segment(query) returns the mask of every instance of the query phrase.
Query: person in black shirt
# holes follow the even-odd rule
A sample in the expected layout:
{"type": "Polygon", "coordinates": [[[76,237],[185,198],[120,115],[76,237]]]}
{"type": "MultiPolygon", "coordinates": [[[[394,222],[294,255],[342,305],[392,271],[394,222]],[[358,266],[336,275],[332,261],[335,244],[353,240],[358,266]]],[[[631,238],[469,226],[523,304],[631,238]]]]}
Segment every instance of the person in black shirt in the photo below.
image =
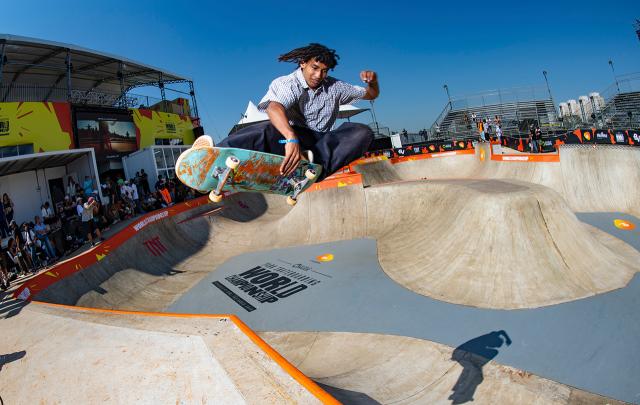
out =
{"type": "Polygon", "coordinates": [[[528,140],[530,145],[530,152],[532,153],[536,153],[538,152],[536,139],[535,138],[535,129],[534,124],[530,125],[529,136],[528,140]]]}
{"type": "Polygon", "coordinates": [[[534,135],[534,137],[536,144],[536,152],[540,153],[542,150],[541,145],[542,147],[542,133],[540,127],[536,127],[534,135]]]}

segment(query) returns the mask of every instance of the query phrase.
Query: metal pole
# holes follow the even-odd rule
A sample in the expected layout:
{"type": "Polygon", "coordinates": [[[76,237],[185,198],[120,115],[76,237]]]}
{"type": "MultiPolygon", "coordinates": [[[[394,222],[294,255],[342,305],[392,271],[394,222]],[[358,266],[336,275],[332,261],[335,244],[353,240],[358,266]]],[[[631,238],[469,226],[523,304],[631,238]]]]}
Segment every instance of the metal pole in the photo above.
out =
{"type": "Polygon", "coordinates": [[[189,81],[190,93],[192,101],[193,109],[193,115],[194,117],[199,118],[198,110],[196,101],[195,94],[194,85],[192,81],[189,81]]]}
{"type": "Polygon", "coordinates": [[[2,46],[0,53],[0,88],[2,85],[3,69],[5,58],[5,49],[6,43],[3,43],[2,46]]]}
{"type": "Polygon", "coordinates": [[[591,102],[592,108],[592,114],[594,117],[594,123],[598,124],[597,123],[597,120],[596,107],[593,96],[589,96],[591,102]]]}
{"type": "MultiPolygon", "coordinates": [[[[164,87],[163,76],[162,72],[159,72],[159,86],[161,93],[161,97],[162,101],[166,101],[165,89],[164,87]]],[[[163,109],[164,107],[164,102],[163,104],[163,109]]]]}
{"type": "Polygon", "coordinates": [[[444,84],[443,87],[445,89],[448,99],[448,103],[451,110],[452,108],[452,104],[450,95],[448,85],[446,84],[444,84]]]}
{"type": "Polygon", "coordinates": [[[608,62],[611,68],[616,86],[618,94],[620,93],[620,90],[619,83],[616,76],[614,67],[613,62],[614,61],[610,60],[608,62]]]}
{"type": "Polygon", "coordinates": [[[67,49],[66,61],[67,71],[67,98],[70,103],[72,98],[71,91],[71,68],[72,70],[71,62],[70,49],[67,49]]]}
{"type": "Polygon", "coordinates": [[[582,119],[583,123],[586,121],[586,117],[582,99],[578,99],[579,103],[580,106],[582,119]]]}
{"type": "Polygon", "coordinates": [[[558,115],[558,111],[557,113],[555,102],[554,102],[552,94],[548,80],[547,74],[548,74],[546,70],[543,71],[543,76],[544,76],[548,92],[548,93],[554,109],[554,113],[556,114],[556,118],[558,115]]]}
{"type": "Polygon", "coordinates": [[[380,135],[378,123],[375,114],[373,103],[374,100],[370,100],[371,110],[372,118],[373,118],[376,129],[376,135],[380,135]]]}
{"type": "Polygon", "coordinates": [[[121,107],[126,107],[125,92],[124,71],[124,66],[121,60],[120,62],[119,60],[118,75],[120,82],[121,93],[120,94],[120,103],[119,103],[121,107]]]}

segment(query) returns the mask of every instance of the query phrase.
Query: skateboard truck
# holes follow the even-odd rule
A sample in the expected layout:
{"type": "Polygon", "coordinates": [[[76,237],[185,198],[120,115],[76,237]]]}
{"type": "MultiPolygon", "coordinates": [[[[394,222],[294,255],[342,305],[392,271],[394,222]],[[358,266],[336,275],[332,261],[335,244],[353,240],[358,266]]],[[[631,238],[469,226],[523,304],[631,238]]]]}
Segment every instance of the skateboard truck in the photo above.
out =
{"type": "Polygon", "coordinates": [[[312,180],[316,178],[317,174],[315,170],[311,169],[307,169],[305,172],[305,178],[300,181],[296,181],[295,179],[290,179],[289,182],[293,187],[293,195],[287,197],[287,202],[291,207],[297,203],[297,198],[307,184],[312,180]]]}
{"type": "Polygon", "coordinates": [[[216,188],[209,193],[209,198],[213,203],[218,203],[223,199],[222,188],[226,185],[230,178],[233,178],[233,174],[235,170],[240,164],[240,160],[234,156],[230,156],[226,158],[225,164],[226,168],[216,167],[214,168],[213,177],[218,178],[218,183],[216,188]]]}

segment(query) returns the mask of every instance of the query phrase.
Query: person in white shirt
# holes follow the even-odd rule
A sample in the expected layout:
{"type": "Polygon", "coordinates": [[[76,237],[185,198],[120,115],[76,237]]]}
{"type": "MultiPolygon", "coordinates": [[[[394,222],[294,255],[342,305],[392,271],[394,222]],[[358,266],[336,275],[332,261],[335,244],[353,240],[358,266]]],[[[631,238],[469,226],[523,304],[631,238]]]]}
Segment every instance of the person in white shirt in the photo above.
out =
{"type": "Polygon", "coordinates": [[[41,207],[41,211],[43,222],[48,225],[49,225],[54,222],[55,222],[55,215],[51,207],[50,206],[48,201],[44,203],[45,204],[41,207]]]}
{"type": "Polygon", "coordinates": [[[93,221],[94,211],[97,207],[97,202],[93,197],[89,197],[87,203],[83,204],[82,211],[81,215],[82,221],[83,230],[92,246],[94,246],[99,242],[95,241],[93,237],[94,231],[96,236],[101,240],[99,241],[104,241],[100,231],[93,221]]]}
{"type": "Polygon", "coordinates": [[[138,214],[142,213],[141,205],[139,197],[138,188],[136,184],[131,180],[129,180],[128,182],[131,190],[132,196],[133,201],[135,205],[136,213],[138,214]]]}

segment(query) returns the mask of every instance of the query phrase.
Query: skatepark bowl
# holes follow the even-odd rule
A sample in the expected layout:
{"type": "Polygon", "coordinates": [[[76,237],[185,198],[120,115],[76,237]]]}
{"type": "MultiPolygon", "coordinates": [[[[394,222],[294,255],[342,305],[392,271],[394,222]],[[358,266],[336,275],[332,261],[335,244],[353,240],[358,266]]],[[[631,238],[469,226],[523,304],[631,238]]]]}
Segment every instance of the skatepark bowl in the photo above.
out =
{"type": "Polygon", "coordinates": [[[232,194],[216,205],[205,202],[204,197],[144,216],[97,247],[30,280],[15,293],[25,300],[3,301],[0,347],[0,396],[4,404],[63,403],[226,403],[465,404],[601,404],[640,403],[640,281],[636,275],[640,268],[640,147],[562,145],[556,159],[537,161],[494,159],[489,144],[479,144],[472,150],[415,158],[363,161],[354,167],[353,181],[336,181],[336,186],[304,193],[295,207],[288,207],[283,197],[252,193],[232,194]]]}

